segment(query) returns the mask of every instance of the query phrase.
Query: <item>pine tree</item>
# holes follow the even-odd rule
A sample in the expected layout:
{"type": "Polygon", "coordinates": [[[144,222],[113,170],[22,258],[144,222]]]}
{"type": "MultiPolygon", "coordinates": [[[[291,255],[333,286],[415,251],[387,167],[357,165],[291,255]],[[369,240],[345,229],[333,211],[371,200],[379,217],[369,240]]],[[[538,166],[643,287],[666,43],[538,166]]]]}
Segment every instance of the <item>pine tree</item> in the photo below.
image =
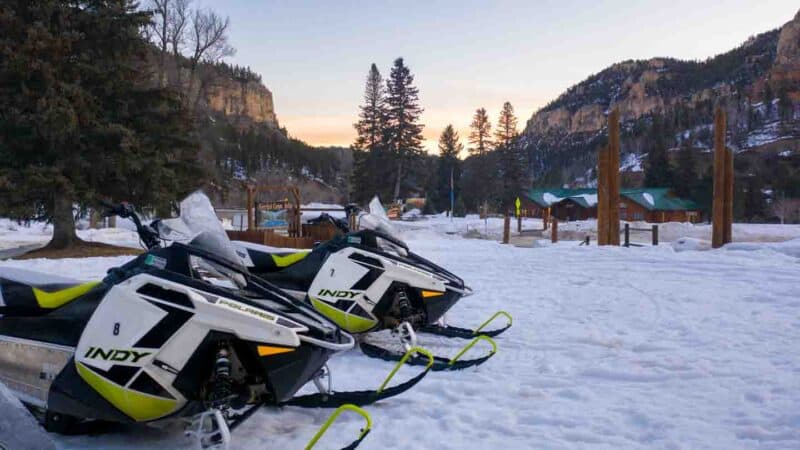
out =
{"type": "Polygon", "coordinates": [[[357,132],[357,137],[354,147],[363,150],[370,151],[374,151],[383,143],[384,131],[387,116],[386,93],[384,86],[382,77],[376,65],[373,63],[368,74],[365,88],[364,99],[364,104],[360,106],[359,120],[354,126],[357,132]]]}
{"type": "Polygon", "coordinates": [[[198,146],[190,136],[191,123],[176,94],[154,86],[154,77],[144,71],[149,45],[140,34],[150,19],[148,13],[136,12],[134,1],[120,0],[72,2],[5,2],[0,7],[0,137],[0,206],[5,214],[18,219],[40,219],[53,221],[54,227],[50,248],[65,248],[80,244],[75,233],[73,205],[89,205],[101,196],[130,200],[141,206],[164,207],[204,181],[204,174],[198,170],[197,157],[198,146]]]}
{"type": "Polygon", "coordinates": [[[472,155],[482,156],[492,149],[491,132],[491,125],[485,108],[478,108],[475,113],[471,125],[470,124],[471,130],[469,137],[469,143],[473,145],[469,149],[469,153],[472,155]]]}
{"type": "Polygon", "coordinates": [[[450,194],[452,182],[455,197],[461,195],[458,188],[460,180],[461,173],[459,156],[463,149],[459,136],[452,125],[448,125],[442,133],[439,140],[439,152],[438,164],[436,174],[436,188],[437,210],[451,210],[450,194]]]}
{"type": "Polygon", "coordinates": [[[353,200],[364,203],[375,195],[384,196],[387,191],[384,175],[386,161],[385,140],[388,111],[386,100],[386,92],[382,77],[375,64],[372,64],[367,77],[364,96],[364,104],[360,106],[359,120],[354,126],[357,132],[357,137],[353,147],[354,166],[352,176],[352,194],[353,200]]]}
{"type": "Polygon", "coordinates": [[[687,198],[691,197],[697,183],[696,166],[694,156],[694,152],[691,141],[687,139],[683,141],[680,149],[678,153],[678,157],[677,166],[675,171],[673,184],[675,193],[681,197],[687,198]]]}
{"type": "Polygon", "coordinates": [[[509,146],[517,135],[517,119],[514,114],[514,109],[510,102],[506,101],[502,107],[495,132],[495,144],[499,147],[509,146]]]}
{"type": "Polygon", "coordinates": [[[403,58],[397,58],[394,62],[387,84],[387,103],[388,107],[385,136],[387,147],[392,153],[396,168],[393,198],[399,200],[405,179],[409,172],[413,172],[415,160],[423,153],[422,143],[423,139],[422,133],[423,125],[419,123],[423,110],[419,104],[419,97],[418,88],[413,85],[414,78],[409,69],[405,64],[403,58]]]}
{"type": "Polygon", "coordinates": [[[648,144],[650,148],[645,169],[645,187],[667,187],[671,186],[671,170],[665,143],[665,133],[662,121],[659,114],[655,114],[653,118],[653,123],[648,138],[648,144]]]}
{"type": "Polygon", "coordinates": [[[528,166],[526,150],[517,141],[517,119],[514,114],[513,107],[510,102],[505,102],[501,110],[495,134],[495,142],[497,146],[500,181],[499,203],[502,209],[509,209],[521,191],[527,184],[526,174],[528,166]]]}

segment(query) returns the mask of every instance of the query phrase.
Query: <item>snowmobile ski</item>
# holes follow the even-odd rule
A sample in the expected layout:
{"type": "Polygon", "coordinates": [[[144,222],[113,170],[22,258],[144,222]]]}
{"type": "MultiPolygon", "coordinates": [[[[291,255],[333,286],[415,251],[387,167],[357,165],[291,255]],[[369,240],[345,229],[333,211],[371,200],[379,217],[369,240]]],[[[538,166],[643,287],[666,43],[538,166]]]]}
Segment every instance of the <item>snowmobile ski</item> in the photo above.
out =
{"type": "Polygon", "coordinates": [[[350,404],[345,404],[338,407],[325,422],[318,431],[305,448],[305,450],[309,450],[312,449],[328,429],[333,424],[340,414],[346,411],[354,412],[362,417],[365,421],[365,427],[361,429],[358,438],[347,446],[342,448],[342,450],[351,450],[357,448],[363,440],[364,440],[371,430],[372,422],[371,418],[367,412],[357,406],[350,404]]]}
{"type": "Polygon", "coordinates": [[[369,391],[334,392],[329,390],[321,389],[322,392],[296,397],[282,403],[282,406],[294,406],[310,408],[340,408],[348,404],[359,406],[365,406],[387,398],[396,396],[410,389],[425,377],[435,364],[435,357],[428,351],[420,347],[412,347],[403,355],[396,359],[398,362],[377,390],[369,391]],[[402,365],[407,363],[411,365],[425,365],[425,369],[413,378],[392,387],[386,387],[402,365]]]}
{"type": "MultiPolygon", "coordinates": [[[[433,356],[433,364],[429,366],[431,371],[441,371],[460,370],[480,365],[490,359],[497,351],[497,345],[490,337],[483,335],[477,335],[452,358],[448,358],[437,356],[433,356]],[[484,356],[478,358],[466,360],[460,358],[481,340],[488,342],[491,347],[490,352],[484,356]]],[[[408,359],[408,351],[404,356],[395,351],[362,341],[359,345],[363,353],[370,357],[391,361],[396,361],[406,358],[409,365],[429,365],[430,363],[416,355],[408,359]]]]}
{"type": "Polygon", "coordinates": [[[475,330],[450,326],[432,325],[424,325],[416,331],[447,337],[470,339],[480,335],[491,337],[495,337],[501,334],[507,330],[512,326],[512,318],[510,314],[505,311],[498,311],[475,330]],[[492,330],[484,331],[484,328],[500,316],[507,317],[507,323],[504,327],[492,330]]]}
{"type": "MultiPolygon", "coordinates": [[[[350,411],[362,416],[365,420],[365,427],[361,429],[358,438],[346,446],[341,450],[351,450],[357,448],[370,432],[372,426],[372,422],[371,418],[367,412],[361,408],[353,404],[341,404],[329,417],[312,438],[306,446],[304,450],[309,450],[316,445],[319,440],[341,414],[346,411],[350,411]]],[[[227,433],[229,442],[230,433],[241,424],[262,406],[267,406],[263,403],[248,407],[245,411],[232,419],[227,433]]],[[[217,448],[224,448],[221,440],[217,448]]]]}

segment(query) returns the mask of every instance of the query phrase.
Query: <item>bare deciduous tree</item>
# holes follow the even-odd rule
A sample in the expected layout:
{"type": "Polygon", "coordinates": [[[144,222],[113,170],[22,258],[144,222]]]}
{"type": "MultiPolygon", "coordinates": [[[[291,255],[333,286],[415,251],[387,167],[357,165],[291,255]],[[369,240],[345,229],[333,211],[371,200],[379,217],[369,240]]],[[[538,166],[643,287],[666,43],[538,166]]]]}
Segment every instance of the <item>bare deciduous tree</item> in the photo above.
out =
{"type": "Polygon", "coordinates": [[[186,43],[187,28],[190,23],[190,18],[191,14],[190,5],[192,0],[173,0],[173,12],[169,15],[167,31],[168,38],[175,64],[176,72],[175,84],[180,88],[182,86],[180,64],[180,59],[186,43]]]}
{"type": "Polygon", "coordinates": [[[169,16],[169,12],[171,0],[149,0],[149,6],[153,12],[153,17],[150,24],[151,34],[153,40],[160,51],[158,70],[159,85],[163,87],[166,82],[165,78],[166,70],[166,58],[169,40],[168,32],[169,16]]]}
{"type": "Polygon", "coordinates": [[[771,212],[780,219],[781,224],[787,223],[794,223],[800,220],[800,199],[783,197],[773,200],[771,207],[771,212]]]}
{"type": "Polygon", "coordinates": [[[215,64],[224,58],[235,54],[235,50],[228,42],[227,30],[229,25],[229,17],[223,18],[212,11],[198,10],[194,11],[190,36],[190,40],[193,47],[193,52],[190,58],[190,84],[197,83],[197,92],[193,107],[195,109],[207,86],[206,80],[198,76],[198,69],[201,63],[215,64]]]}

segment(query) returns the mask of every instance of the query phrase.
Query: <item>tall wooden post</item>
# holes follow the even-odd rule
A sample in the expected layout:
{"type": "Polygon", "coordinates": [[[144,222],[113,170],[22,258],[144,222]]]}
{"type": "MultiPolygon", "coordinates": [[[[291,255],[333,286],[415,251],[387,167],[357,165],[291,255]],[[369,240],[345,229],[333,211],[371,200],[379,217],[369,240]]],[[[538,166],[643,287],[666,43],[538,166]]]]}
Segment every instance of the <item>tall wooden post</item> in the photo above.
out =
{"type": "Polygon", "coordinates": [[[732,226],[733,204],[734,171],[733,162],[733,150],[730,148],[726,148],[725,155],[725,202],[723,228],[723,239],[724,243],[732,243],[732,226]]]}
{"type": "MultiPolygon", "coordinates": [[[[715,109],[714,126],[714,151],[713,184],[712,227],[712,248],[718,248],[722,246],[726,243],[725,226],[726,228],[726,201],[728,188],[727,183],[727,152],[725,144],[726,130],[726,114],[718,104],[715,109]]],[[[732,155],[731,157],[731,169],[732,167],[732,155]]]]}
{"type": "Polygon", "coordinates": [[[503,238],[502,244],[508,244],[510,240],[510,216],[508,212],[506,212],[504,216],[503,238]]]}
{"type": "Polygon", "coordinates": [[[255,229],[254,222],[254,204],[253,206],[254,198],[254,187],[249,185],[246,188],[246,198],[247,220],[247,230],[251,231],[255,229]]]}
{"type": "Polygon", "coordinates": [[[517,232],[520,233],[522,232],[522,216],[523,215],[519,214],[517,216],[517,232]]]}
{"type": "Polygon", "coordinates": [[[554,216],[551,220],[551,242],[553,243],[557,243],[558,241],[558,219],[554,216]]]}
{"type": "Polygon", "coordinates": [[[609,153],[608,164],[608,209],[608,244],[620,246],[620,213],[619,209],[620,187],[620,176],[619,172],[620,164],[620,116],[619,109],[615,107],[610,113],[608,121],[609,142],[608,149],[609,153]]]}
{"type": "Polygon", "coordinates": [[[608,202],[608,171],[609,155],[608,148],[604,147],[599,149],[598,154],[598,184],[597,193],[598,197],[597,240],[599,246],[609,245],[608,238],[608,227],[609,223],[608,212],[609,207],[608,202]]]}

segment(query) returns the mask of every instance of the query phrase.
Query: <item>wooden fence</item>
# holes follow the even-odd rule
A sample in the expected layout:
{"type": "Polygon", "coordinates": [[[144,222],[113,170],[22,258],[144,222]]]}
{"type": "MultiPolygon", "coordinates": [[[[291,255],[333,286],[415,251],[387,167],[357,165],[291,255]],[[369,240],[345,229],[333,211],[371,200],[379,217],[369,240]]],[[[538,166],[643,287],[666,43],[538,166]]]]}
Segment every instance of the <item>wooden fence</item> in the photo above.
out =
{"type": "Polygon", "coordinates": [[[264,229],[259,230],[227,230],[228,237],[232,240],[237,240],[259,244],[273,247],[290,248],[312,248],[317,240],[311,237],[293,237],[281,235],[274,232],[274,230],[264,229]]]}

